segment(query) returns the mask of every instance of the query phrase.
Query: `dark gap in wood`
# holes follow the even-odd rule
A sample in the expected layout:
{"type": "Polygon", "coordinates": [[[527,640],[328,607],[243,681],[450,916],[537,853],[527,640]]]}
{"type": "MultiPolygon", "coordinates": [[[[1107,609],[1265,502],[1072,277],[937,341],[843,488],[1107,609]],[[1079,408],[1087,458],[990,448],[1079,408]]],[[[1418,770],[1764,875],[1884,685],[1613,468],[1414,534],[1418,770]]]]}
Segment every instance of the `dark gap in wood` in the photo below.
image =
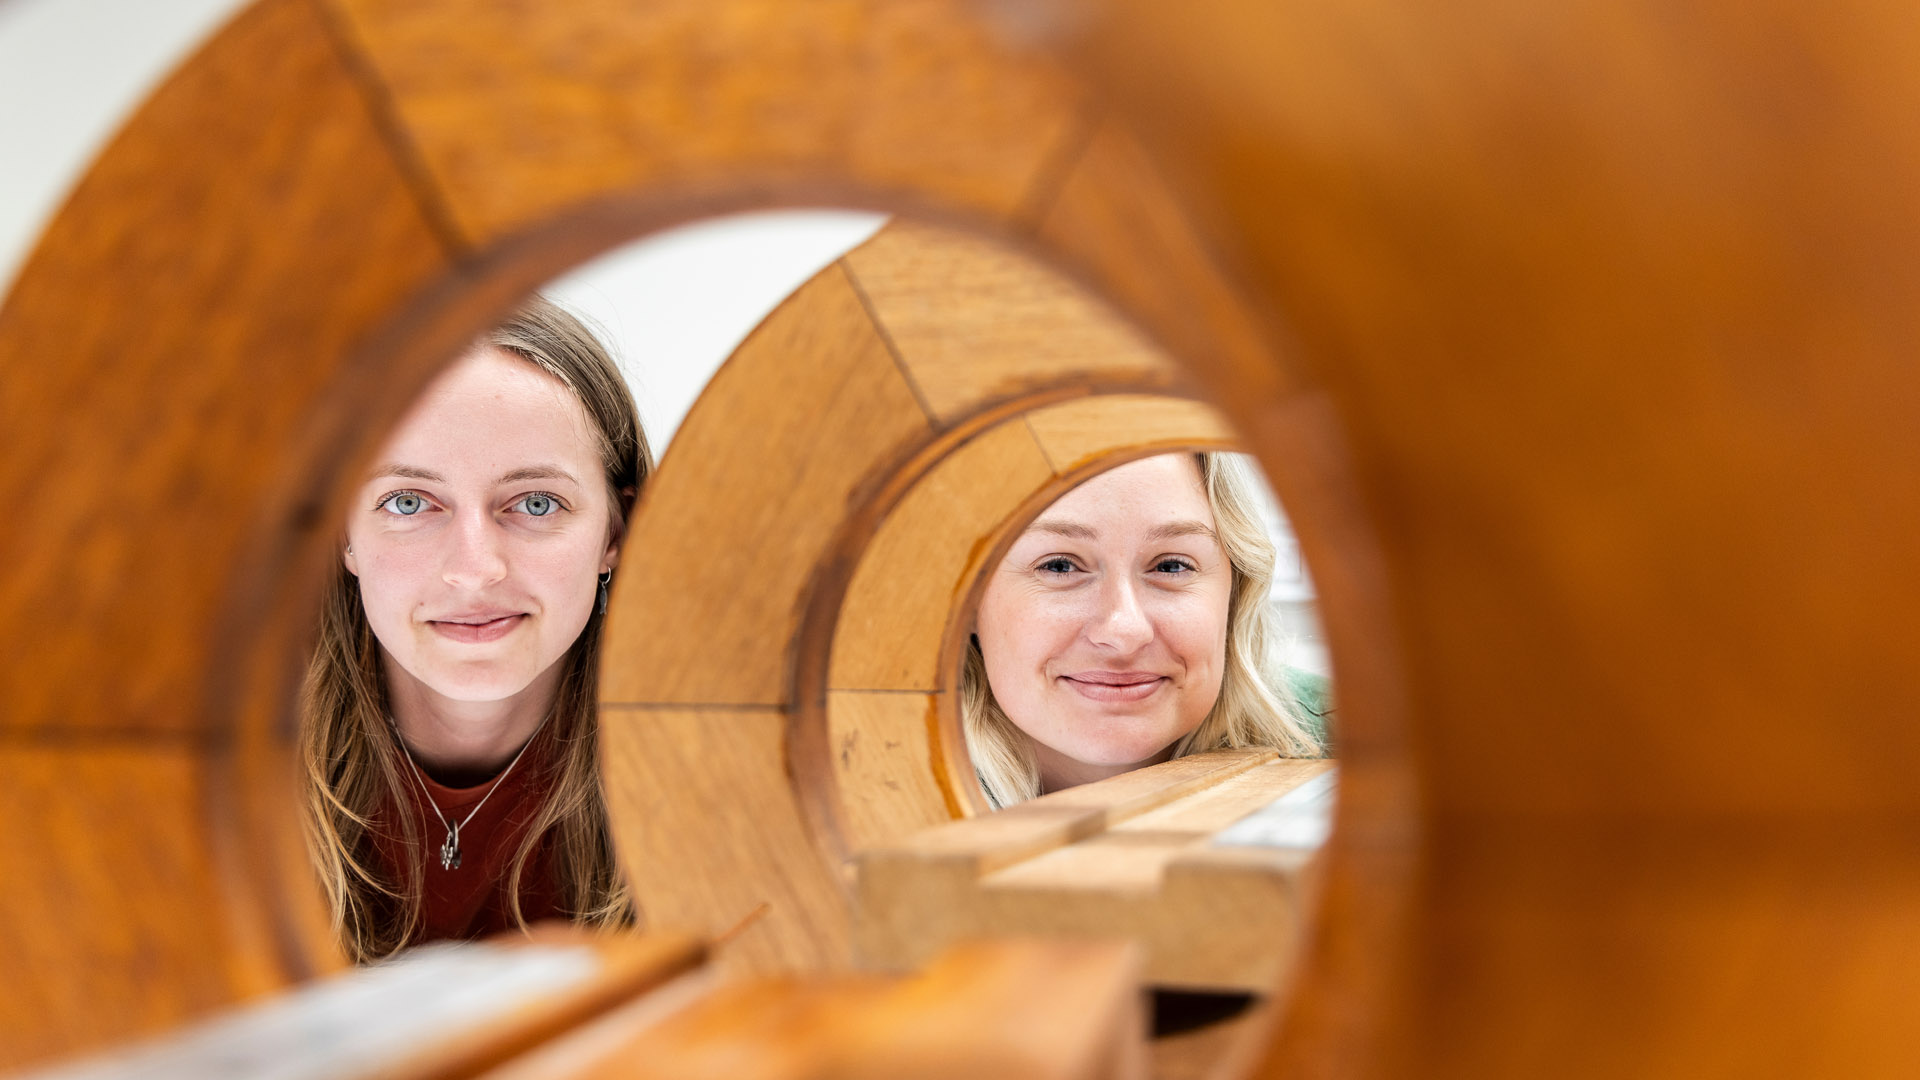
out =
{"type": "Polygon", "coordinates": [[[852,289],[875,331],[881,340],[933,431],[940,432],[946,427],[932,409],[891,335],[881,319],[853,269],[844,257],[835,261],[852,289]]]}
{"type": "Polygon", "coordinates": [[[461,263],[473,254],[473,245],[463,233],[439,186],[433,180],[427,159],[402,118],[393,93],[354,34],[345,14],[335,10],[332,0],[308,0],[350,79],[358,86],[374,126],[392,153],[392,159],[429,229],[441,243],[450,262],[461,263]]]}
{"type": "Polygon", "coordinates": [[[1157,1038],[1188,1032],[1236,1018],[1247,1011],[1257,1000],[1255,995],[1243,992],[1211,992],[1156,989],[1149,991],[1152,1022],[1151,1035],[1157,1038]]]}

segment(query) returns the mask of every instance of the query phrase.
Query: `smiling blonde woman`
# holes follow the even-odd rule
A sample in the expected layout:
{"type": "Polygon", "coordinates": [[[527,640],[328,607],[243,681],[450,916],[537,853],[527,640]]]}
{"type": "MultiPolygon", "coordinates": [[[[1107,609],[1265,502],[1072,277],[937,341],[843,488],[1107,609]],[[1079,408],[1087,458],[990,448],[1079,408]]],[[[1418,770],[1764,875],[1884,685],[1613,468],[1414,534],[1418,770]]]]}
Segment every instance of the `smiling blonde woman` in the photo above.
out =
{"type": "Polygon", "coordinates": [[[1271,747],[1289,757],[1322,755],[1327,711],[1324,680],[1277,667],[1269,657],[1275,634],[1266,601],[1276,554],[1260,518],[1251,470],[1237,454],[1163,454],[1111,469],[1062,496],[1027,527],[987,582],[962,672],[960,706],[972,762],[991,803],[1001,806],[1189,754],[1221,748],[1271,747]]]}
{"type": "Polygon", "coordinates": [[[579,319],[538,298],[478,342],[428,388],[384,446],[354,496],[301,701],[309,841],[343,949],[357,962],[380,958],[404,946],[436,939],[476,937],[548,917],[608,927],[631,923],[634,909],[614,862],[599,777],[595,694],[600,624],[628,513],[652,466],[627,384],[606,351],[579,319]]]}

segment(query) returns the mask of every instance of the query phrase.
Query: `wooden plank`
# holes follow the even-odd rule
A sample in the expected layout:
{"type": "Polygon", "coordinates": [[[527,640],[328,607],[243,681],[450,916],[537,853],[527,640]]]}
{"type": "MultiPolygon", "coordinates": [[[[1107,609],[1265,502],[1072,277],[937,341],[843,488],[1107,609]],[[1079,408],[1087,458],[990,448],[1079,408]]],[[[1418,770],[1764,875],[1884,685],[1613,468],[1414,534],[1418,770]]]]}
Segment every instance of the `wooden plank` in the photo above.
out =
{"type": "MultiPolygon", "coordinates": [[[[196,63],[166,83],[101,157],[43,237],[0,311],[0,424],[9,433],[0,476],[9,491],[64,491],[35,510],[35,525],[6,539],[6,563],[20,569],[0,580],[0,619],[22,629],[0,674],[0,728],[197,729],[203,721],[207,679],[219,670],[214,625],[234,596],[228,575],[259,548],[311,536],[324,492],[289,483],[289,473],[313,467],[316,414],[332,406],[343,353],[389,314],[390,302],[446,268],[443,252],[349,74],[303,0],[267,0],[235,20],[196,63]],[[99,657],[112,657],[113,678],[99,677],[99,657]]],[[[404,400],[354,401],[372,417],[398,415],[404,400]]]]}
{"type": "Polygon", "coordinates": [[[1015,397],[1032,388],[1079,380],[1097,380],[1149,389],[1176,385],[1175,370],[1165,356],[1129,324],[1067,278],[1024,254],[989,239],[898,221],[843,258],[934,417],[949,422],[990,402],[1015,397]],[[1059,333],[1062,326],[1075,327],[1072,334],[1059,333]]]}
{"type": "Polygon", "coordinates": [[[786,715],[776,710],[681,709],[602,706],[603,768],[616,849],[648,928],[690,932],[716,942],[714,962],[724,973],[834,969],[848,963],[849,908],[829,852],[822,850],[806,823],[787,774],[786,715]]]}
{"type": "Polygon", "coordinates": [[[0,841],[0,864],[12,868],[0,893],[0,955],[6,956],[8,977],[0,980],[0,1065],[12,1067],[93,1046],[146,1035],[206,1014],[236,997],[236,984],[255,985],[258,976],[236,969],[267,958],[233,953],[222,916],[229,909],[203,835],[206,762],[197,745],[157,741],[145,747],[86,745],[54,748],[0,745],[0,841]]]}
{"type": "Polygon", "coordinates": [[[605,630],[601,698],[606,703],[784,704],[790,691],[789,651],[806,591],[837,533],[841,515],[878,465],[900,457],[930,434],[927,420],[844,275],[829,267],[777,308],[717,373],[684,422],[643,498],[627,546],[646,555],[623,564],[605,630]],[[700,632],[689,632],[686,619],[698,612],[700,632]]]}
{"type": "Polygon", "coordinates": [[[1073,163],[1036,226],[1041,242],[1090,279],[1163,347],[1220,385],[1232,385],[1237,403],[1281,401],[1313,384],[1309,374],[1299,368],[1310,358],[1273,347],[1271,328],[1262,321],[1272,313],[1257,310],[1222,271],[1218,256],[1197,231],[1190,214],[1163,177],[1162,168],[1121,123],[1110,117],[1103,120],[1073,163]]]}
{"type": "Polygon", "coordinates": [[[832,186],[855,198],[905,190],[990,218],[1011,218],[1070,145],[1081,124],[1075,89],[1040,54],[1013,54],[960,2],[885,3],[838,0],[795,5],[757,0],[671,0],[662,3],[562,5],[329,0],[349,17],[354,37],[391,93],[395,111],[467,237],[482,244],[611,192],[717,190],[753,184],[759,197],[780,180],[832,186]]]}
{"type": "Polygon", "coordinates": [[[448,268],[445,250],[346,65],[304,0],[264,0],[241,14],[148,101],[106,149],[47,230],[0,309],[0,417],[7,434],[0,474],[9,490],[61,492],[36,503],[32,525],[1,540],[0,614],[15,630],[0,669],[0,832],[7,870],[0,929],[0,1068],[146,1034],[305,973],[335,950],[326,929],[298,916],[313,889],[295,830],[259,829],[279,846],[253,849],[238,814],[263,789],[290,803],[294,784],[285,720],[291,653],[273,665],[271,722],[243,741],[209,727],[243,690],[232,621],[310,593],[311,584],[246,578],[268,553],[291,562],[319,538],[332,476],[348,464],[332,439],[342,419],[374,426],[404,408],[409,372],[387,372],[387,393],[371,393],[344,358],[408,296],[448,268]]]}
{"type": "Polygon", "coordinates": [[[1243,448],[1241,440],[1219,412],[1202,403],[1159,395],[1114,394],[1088,397],[1034,409],[1025,415],[1026,422],[1056,470],[1063,474],[1083,470],[1113,457],[1117,450],[1130,453],[1157,448],[1206,450],[1243,448]]]}
{"type": "Polygon", "coordinates": [[[1148,978],[1157,985],[1215,990],[1260,991],[1272,985],[1293,957],[1314,852],[1265,848],[1218,849],[1210,845],[1216,831],[1330,769],[1331,763],[1280,761],[1270,752],[1226,752],[1187,758],[1036,799],[986,817],[951,823],[866,853],[858,861],[858,942],[863,960],[882,967],[913,966],[950,942],[974,936],[1014,934],[1138,940],[1146,947],[1148,978]]]}
{"type": "Polygon", "coordinates": [[[593,1045],[578,1054],[559,1044],[506,1076],[577,1080],[619,1077],[634,1080],[890,1080],[897,1077],[1003,1077],[1016,1080],[1143,1080],[1147,1072],[1136,952],[1115,943],[1024,942],[976,944],[954,949],[917,976],[901,979],[845,975],[830,979],[755,981],[719,986],[662,1016],[637,1014],[625,1035],[611,1028],[592,1033],[593,1045]]]}
{"type": "Polygon", "coordinates": [[[842,834],[849,850],[858,851],[894,840],[950,819],[952,815],[936,776],[933,739],[937,730],[938,695],[889,692],[832,691],[827,702],[828,733],[835,770],[835,789],[840,796],[842,834]]]}
{"type": "Polygon", "coordinates": [[[836,689],[941,690],[940,652],[953,612],[980,569],[981,538],[995,535],[1016,508],[1055,477],[1029,429],[1017,421],[997,426],[957,448],[920,479],[888,515],[863,552],[846,591],[835,633],[828,685],[836,689]]]}
{"type": "Polygon", "coordinates": [[[219,1015],[163,1036],[61,1066],[42,1076],[49,1080],[229,1080],[267,1075],[289,1080],[462,1080],[483,1075],[555,1039],[563,1041],[577,1028],[697,966],[705,953],[697,942],[668,935],[598,937],[570,928],[543,926],[529,939],[517,935],[487,943],[440,943],[410,951],[390,962],[351,970],[219,1015]]]}

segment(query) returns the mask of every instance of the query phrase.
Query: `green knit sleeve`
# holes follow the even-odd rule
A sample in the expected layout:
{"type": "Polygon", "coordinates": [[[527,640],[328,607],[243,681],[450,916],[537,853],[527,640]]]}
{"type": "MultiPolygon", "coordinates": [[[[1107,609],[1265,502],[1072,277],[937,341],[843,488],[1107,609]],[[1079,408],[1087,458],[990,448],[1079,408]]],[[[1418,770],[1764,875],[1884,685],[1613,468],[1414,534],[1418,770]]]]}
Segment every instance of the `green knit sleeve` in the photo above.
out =
{"type": "Polygon", "coordinates": [[[1331,755],[1333,747],[1330,721],[1334,707],[1331,681],[1328,677],[1302,669],[1289,666],[1283,669],[1285,680],[1294,697],[1302,705],[1305,723],[1331,755]]]}

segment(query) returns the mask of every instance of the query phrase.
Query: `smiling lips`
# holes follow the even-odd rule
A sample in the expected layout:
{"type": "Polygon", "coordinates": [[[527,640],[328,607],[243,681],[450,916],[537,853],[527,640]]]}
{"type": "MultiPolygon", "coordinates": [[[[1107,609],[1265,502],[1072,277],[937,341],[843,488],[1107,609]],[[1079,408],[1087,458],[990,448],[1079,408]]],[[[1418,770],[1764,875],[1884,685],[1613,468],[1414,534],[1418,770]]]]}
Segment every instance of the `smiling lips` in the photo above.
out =
{"type": "Polygon", "coordinates": [[[525,612],[479,612],[453,616],[440,620],[433,620],[428,623],[439,635],[454,641],[468,643],[482,643],[498,640],[514,630],[527,617],[525,612]]]}
{"type": "Polygon", "coordinates": [[[1100,670],[1090,670],[1060,677],[1072,688],[1083,697],[1102,702],[1128,702],[1141,700],[1150,696],[1167,681],[1167,677],[1149,672],[1119,672],[1100,670]]]}

